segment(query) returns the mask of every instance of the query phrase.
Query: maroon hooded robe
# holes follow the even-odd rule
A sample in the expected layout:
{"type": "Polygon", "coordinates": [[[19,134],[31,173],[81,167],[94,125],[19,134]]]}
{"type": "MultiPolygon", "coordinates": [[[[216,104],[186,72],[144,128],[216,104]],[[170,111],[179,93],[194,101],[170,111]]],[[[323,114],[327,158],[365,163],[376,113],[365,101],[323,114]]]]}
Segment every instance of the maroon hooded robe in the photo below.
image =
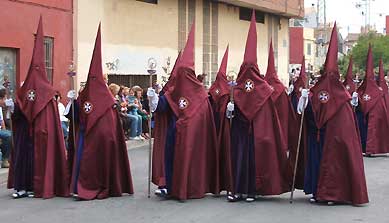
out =
{"type": "Polygon", "coordinates": [[[15,146],[11,156],[11,164],[9,172],[8,184],[8,188],[12,188],[26,190],[26,188],[19,188],[18,184],[25,173],[18,168],[27,162],[33,162],[32,184],[34,196],[40,198],[51,198],[57,196],[65,197],[69,195],[69,191],[68,186],[69,176],[66,165],[65,145],[59,117],[58,106],[54,98],[55,94],[55,90],[49,82],[47,78],[45,67],[42,16],[39,21],[33,52],[31,64],[25,81],[23,85],[19,90],[16,97],[17,105],[24,118],[20,118],[14,119],[15,140],[24,140],[28,138],[32,139],[32,147],[29,147],[28,142],[15,141],[15,146]],[[27,148],[33,149],[32,157],[25,158],[31,151],[23,151],[27,148]],[[27,138],[18,136],[24,135],[30,135],[27,138]],[[28,124],[28,129],[24,128],[25,124],[28,124]],[[25,121],[29,123],[20,123],[25,121]]]}
{"type": "Polygon", "coordinates": [[[282,146],[281,140],[280,123],[274,103],[271,98],[274,91],[272,87],[261,77],[257,64],[257,37],[256,28],[255,13],[253,10],[245,51],[244,60],[237,78],[237,85],[234,89],[235,114],[237,114],[233,119],[231,135],[232,143],[232,155],[235,183],[234,192],[252,195],[256,194],[263,195],[278,195],[289,190],[284,178],[284,172],[287,159],[285,150],[282,146]]]}
{"type": "Polygon", "coordinates": [[[120,196],[124,193],[133,194],[133,188],[129,162],[126,144],[122,127],[120,123],[119,115],[115,107],[115,101],[103,79],[101,49],[101,41],[100,26],[99,26],[87,81],[85,88],[80,94],[78,100],[80,109],[79,114],[80,120],[77,135],[77,142],[78,142],[72,178],[72,188],[73,192],[78,194],[78,197],[85,200],[98,199],[103,199],[112,196],[120,196]]]}
{"type": "Polygon", "coordinates": [[[291,104],[287,93],[286,88],[282,82],[278,79],[277,73],[275,69],[274,54],[272,42],[270,44],[269,50],[268,65],[265,78],[267,82],[274,90],[271,96],[271,98],[275,105],[277,114],[281,125],[281,130],[280,128],[281,135],[281,139],[282,147],[285,151],[289,151],[288,144],[289,146],[288,139],[289,119],[296,120],[295,113],[291,104]]]}
{"type": "Polygon", "coordinates": [[[389,140],[387,134],[389,131],[389,123],[387,107],[385,94],[384,90],[385,86],[382,87],[378,86],[374,76],[374,68],[372,52],[371,46],[369,46],[369,50],[367,59],[366,74],[365,78],[362,84],[358,90],[359,95],[360,99],[360,108],[363,114],[364,118],[364,125],[361,124],[360,126],[366,126],[367,130],[366,147],[362,150],[367,154],[380,154],[389,153],[389,140]]]}
{"type": "Polygon", "coordinates": [[[388,111],[389,107],[389,89],[387,83],[387,81],[385,79],[385,75],[384,71],[382,58],[380,58],[379,65],[379,76],[378,85],[383,92],[386,106],[387,111],[386,114],[389,115],[388,111]]]}
{"type": "MultiPolygon", "coordinates": [[[[194,23],[189,34],[188,41],[177,66],[177,72],[174,76],[174,83],[167,90],[164,95],[175,117],[177,118],[175,127],[176,131],[175,133],[174,156],[172,162],[173,169],[172,176],[172,184],[169,193],[172,197],[182,200],[194,198],[203,198],[207,192],[217,194],[219,190],[218,150],[215,125],[214,125],[212,109],[208,100],[208,96],[203,86],[197,79],[194,70],[194,23]]],[[[153,159],[157,159],[163,162],[162,157],[153,157],[153,159]]]]}
{"type": "Polygon", "coordinates": [[[216,79],[212,86],[210,87],[209,92],[211,98],[214,115],[218,137],[218,144],[220,147],[220,189],[222,190],[233,191],[233,177],[231,159],[230,127],[230,120],[226,116],[226,108],[229,101],[230,103],[230,96],[231,88],[227,79],[226,72],[227,68],[228,56],[229,47],[227,47],[220,66],[216,79]]]}
{"type": "Polygon", "coordinates": [[[325,127],[325,139],[317,137],[319,141],[323,141],[323,148],[321,156],[320,166],[317,186],[316,191],[316,200],[323,201],[348,202],[354,204],[361,204],[368,203],[368,197],[364,169],[363,160],[361,152],[361,146],[357,129],[353,110],[350,103],[351,97],[343,85],[339,80],[339,74],[337,60],[338,45],[336,23],[332,33],[326,61],[324,73],[320,78],[317,84],[311,89],[312,95],[311,100],[312,108],[316,125],[319,130],[325,127]]]}

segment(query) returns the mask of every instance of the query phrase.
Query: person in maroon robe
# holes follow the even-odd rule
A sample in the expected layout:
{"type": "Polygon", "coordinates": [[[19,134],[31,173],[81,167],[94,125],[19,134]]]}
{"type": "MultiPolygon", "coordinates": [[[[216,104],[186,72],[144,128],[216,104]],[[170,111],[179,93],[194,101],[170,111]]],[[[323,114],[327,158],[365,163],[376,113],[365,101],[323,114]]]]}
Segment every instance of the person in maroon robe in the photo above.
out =
{"type": "Polygon", "coordinates": [[[118,106],[110,92],[103,78],[101,50],[101,33],[99,25],[94,49],[87,81],[85,87],[81,92],[77,100],[78,105],[74,108],[79,108],[75,116],[79,118],[75,123],[77,124],[76,129],[78,130],[76,135],[77,143],[74,160],[71,187],[71,191],[76,198],[81,200],[102,199],[110,197],[117,197],[123,194],[133,194],[133,188],[127,149],[124,134],[116,107],[118,106]]]}
{"type": "Polygon", "coordinates": [[[8,188],[17,190],[13,195],[14,198],[30,197],[45,198],[45,199],[57,196],[65,197],[69,196],[68,181],[69,183],[69,175],[66,165],[65,144],[58,114],[58,107],[54,97],[56,93],[54,89],[47,79],[45,65],[42,17],[40,17],[33,52],[31,64],[25,81],[21,88],[17,91],[15,109],[12,117],[14,136],[14,147],[11,153],[11,162],[8,180],[8,188]]]}
{"type": "Polygon", "coordinates": [[[210,99],[214,113],[215,124],[217,131],[218,144],[220,147],[220,157],[219,155],[220,165],[219,169],[220,171],[220,191],[225,190],[229,192],[233,191],[233,179],[231,157],[230,130],[230,120],[226,116],[226,106],[231,99],[231,89],[234,82],[228,80],[226,74],[227,70],[228,54],[229,48],[228,45],[224,55],[218,72],[215,81],[212,85],[209,90],[210,99]]]}
{"type": "Polygon", "coordinates": [[[256,195],[278,195],[288,191],[288,185],[284,178],[284,174],[287,158],[286,150],[281,142],[281,127],[276,108],[271,97],[274,92],[274,87],[270,86],[260,74],[257,63],[257,36],[256,29],[255,12],[253,11],[248,35],[246,45],[244,60],[239,72],[234,89],[234,103],[228,103],[227,108],[228,113],[234,112],[231,129],[231,158],[234,180],[233,195],[227,197],[229,201],[237,201],[245,198],[247,202],[251,202],[255,200],[256,195]]]}
{"type": "MultiPolygon", "coordinates": [[[[338,47],[336,23],[332,32],[326,61],[324,67],[324,72],[314,87],[310,88],[311,96],[306,112],[306,116],[308,123],[308,131],[307,135],[308,145],[304,190],[306,194],[313,194],[312,202],[328,202],[328,204],[339,203],[350,203],[356,205],[368,203],[368,196],[364,171],[363,158],[361,152],[361,145],[356,125],[355,116],[350,102],[351,97],[347,90],[340,81],[337,59],[338,47]]],[[[301,100],[306,100],[309,95],[304,95],[301,100]]]]}
{"type": "Polygon", "coordinates": [[[153,156],[153,163],[165,163],[159,167],[164,167],[164,179],[159,179],[160,182],[164,182],[167,187],[162,189],[166,192],[167,196],[181,200],[196,198],[202,198],[208,193],[219,194],[219,189],[218,150],[215,125],[213,119],[213,115],[211,106],[208,100],[208,96],[202,84],[197,79],[194,70],[194,24],[188,36],[188,41],[177,66],[177,70],[174,76],[174,83],[165,91],[163,96],[158,97],[153,89],[149,87],[148,95],[152,103],[151,109],[157,114],[172,111],[172,117],[165,141],[165,150],[159,153],[161,156],[153,156]]]}
{"type": "Polygon", "coordinates": [[[384,70],[382,58],[380,58],[379,65],[379,78],[377,82],[378,85],[380,90],[382,89],[383,93],[383,95],[386,106],[387,111],[386,114],[389,115],[389,88],[385,79],[385,75],[384,70]]]}
{"type": "Polygon", "coordinates": [[[267,82],[274,90],[271,96],[271,100],[275,103],[276,110],[281,126],[281,141],[282,147],[285,151],[289,151],[288,135],[289,125],[289,119],[296,120],[295,113],[286,91],[286,88],[283,83],[279,79],[275,67],[273,46],[272,41],[270,43],[268,61],[268,65],[265,77],[265,79],[267,82]]]}
{"type": "Polygon", "coordinates": [[[374,68],[372,50],[370,45],[367,58],[366,75],[362,85],[358,89],[358,93],[360,98],[360,102],[358,110],[362,113],[362,118],[359,118],[359,126],[361,130],[362,150],[368,156],[376,154],[382,154],[389,153],[389,141],[387,134],[389,131],[389,115],[386,101],[387,97],[383,87],[379,86],[376,81],[374,74],[374,68]]]}

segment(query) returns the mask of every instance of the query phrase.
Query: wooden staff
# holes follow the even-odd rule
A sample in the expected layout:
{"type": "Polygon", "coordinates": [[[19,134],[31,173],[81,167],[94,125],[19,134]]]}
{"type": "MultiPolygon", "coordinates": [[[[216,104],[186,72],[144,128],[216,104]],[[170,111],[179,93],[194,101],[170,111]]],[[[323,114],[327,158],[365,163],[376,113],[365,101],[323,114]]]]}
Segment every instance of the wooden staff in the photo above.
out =
{"type": "MultiPolygon", "coordinates": [[[[295,184],[297,169],[299,157],[299,154],[301,143],[303,126],[305,114],[305,108],[304,108],[301,115],[301,119],[299,132],[299,136],[298,140],[296,157],[295,162],[293,176],[292,186],[291,190],[290,203],[293,203],[293,199],[295,187],[295,184]]],[[[308,89],[309,78],[308,80],[307,78],[306,89],[308,89]]],[[[304,98],[304,104],[303,104],[305,107],[306,101],[308,99],[304,98]]]]}
{"type": "MultiPolygon", "coordinates": [[[[148,97],[149,107],[149,118],[148,122],[149,126],[149,152],[148,171],[148,198],[150,198],[151,190],[151,185],[152,157],[152,134],[151,121],[152,117],[151,106],[151,99],[152,98],[148,97]]],[[[153,87],[152,76],[152,75],[156,73],[155,66],[156,68],[156,62],[154,58],[150,58],[148,61],[148,65],[149,69],[147,71],[149,74],[149,83],[151,89],[153,87]]]]}

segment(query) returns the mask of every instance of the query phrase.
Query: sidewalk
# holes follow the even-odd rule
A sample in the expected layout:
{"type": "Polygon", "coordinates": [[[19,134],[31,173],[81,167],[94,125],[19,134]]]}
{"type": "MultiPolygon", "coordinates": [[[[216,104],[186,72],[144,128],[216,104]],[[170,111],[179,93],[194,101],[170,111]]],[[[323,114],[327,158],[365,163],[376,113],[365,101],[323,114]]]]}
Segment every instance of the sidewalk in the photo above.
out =
{"type": "MultiPolygon", "coordinates": [[[[149,142],[149,140],[140,141],[130,140],[128,141],[126,141],[127,147],[128,150],[137,149],[146,146],[148,146],[149,142]]],[[[2,185],[6,183],[7,182],[8,172],[8,168],[0,168],[0,185],[2,185]]]]}

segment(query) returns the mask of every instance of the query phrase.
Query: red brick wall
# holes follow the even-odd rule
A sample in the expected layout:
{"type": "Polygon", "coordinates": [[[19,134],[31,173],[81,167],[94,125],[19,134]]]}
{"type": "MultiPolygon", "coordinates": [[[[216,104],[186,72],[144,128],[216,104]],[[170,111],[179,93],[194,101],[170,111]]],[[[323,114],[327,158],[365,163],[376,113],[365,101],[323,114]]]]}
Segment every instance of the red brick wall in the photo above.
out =
{"type": "Polygon", "coordinates": [[[34,39],[34,35],[36,31],[40,14],[43,18],[43,24],[44,36],[54,37],[53,62],[53,84],[56,89],[61,91],[63,95],[69,88],[69,79],[66,74],[73,57],[73,38],[72,27],[73,23],[72,8],[72,0],[30,0],[26,1],[18,0],[0,0],[1,15],[0,30],[0,47],[14,48],[18,50],[17,61],[17,69],[16,78],[17,88],[25,80],[31,60],[34,39]]]}
{"type": "Polygon", "coordinates": [[[289,63],[292,64],[299,64],[301,63],[304,52],[303,37],[303,27],[291,27],[289,28],[290,42],[290,59],[289,63]]]}

